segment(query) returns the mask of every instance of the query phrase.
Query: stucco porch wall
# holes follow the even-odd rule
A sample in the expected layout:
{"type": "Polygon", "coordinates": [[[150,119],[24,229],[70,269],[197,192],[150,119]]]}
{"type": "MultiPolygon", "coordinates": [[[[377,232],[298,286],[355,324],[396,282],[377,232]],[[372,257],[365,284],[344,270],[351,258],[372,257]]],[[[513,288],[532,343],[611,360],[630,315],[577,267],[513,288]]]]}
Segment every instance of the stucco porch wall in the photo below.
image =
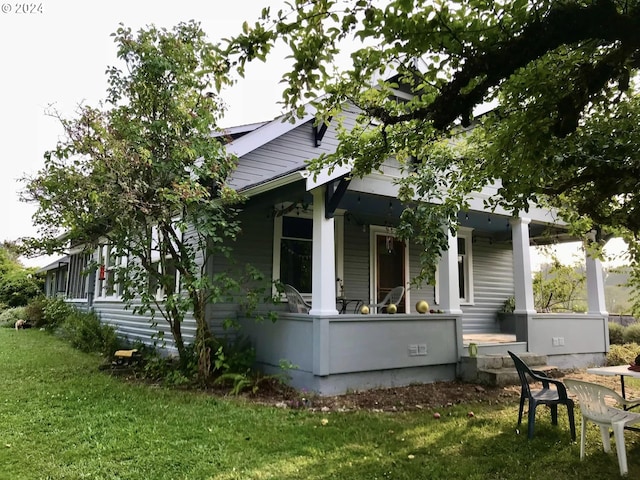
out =
{"type": "Polygon", "coordinates": [[[280,361],[285,360],[298,367],[287,372],[291,377],[291,384],[296,387],[309,389],[324,395],[342,393],[350,389],[405,385],[414,382],[429,382],[455,379],[458,359],[463,349],[462,338],[462,322],[460,316],[440,314],[434,315],[339,315],[323,317],[315,317],[304,314],[281,313],[276,323],[257,323],[249,319],[240,319],[242,333],[250,337],[256,349],[256,361],[268,372],[279,371],[280,361]]]}
{"type": "Polygon", "coordinates": [[[603,362],[605,354],[609,349],[608,316],[593,314],[537,314],[529,316],[527,332],[528,351],[547,355],[550,363],[562,368],[577,368],[603,362]]]}

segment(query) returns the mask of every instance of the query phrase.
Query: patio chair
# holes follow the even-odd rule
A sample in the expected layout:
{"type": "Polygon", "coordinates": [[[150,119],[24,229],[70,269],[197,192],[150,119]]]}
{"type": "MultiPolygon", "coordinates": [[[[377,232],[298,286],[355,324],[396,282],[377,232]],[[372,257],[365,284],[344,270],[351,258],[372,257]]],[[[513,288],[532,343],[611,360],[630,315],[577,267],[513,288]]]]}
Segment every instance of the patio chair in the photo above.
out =
{"type": "Polygon", "coordinates": [[[609,430],[612,429],[615,441],[618,460],[621,475],[626,475],[628,471],[624,434],[624,428],[640,422],[640,414],[631,412],[612,406],[613,402],[623,406],[627,403],[620,395],[610,388],[593,383],[571,379],[565,379],[568,390],[577,396],[582,416],[581,430],[580,459],[584,459],[587,421],[591,421],[600,427],[604,451],[608,453],[611,449],[609,430]]]}
{"type": "Polygon", "coordinates": [[[292,286],[288,284],[284,284],[284,289],[288,302],[288,307],[290,312],[297,313],[310,313],[311,305],[305,301],[301,294],[292,286]]]}
{"type": "Polygon", "coordinates": [[[399,286],[392,289],[384,298],[381,302],[367,305],[370,308],[383,309],[387,306],[392,303],[397,306],[402,299],[405,291],[405,287],[399,286]]]}
{"type": "Polygon", "coordinates": [[[513,352],[508,351],[515,365],[521,384],[521,392],[519,406],[518,425],[521,424],[525,400],[528,400],[528,438],[532,440],[534,432],[535,416],[536,408],[539,404],[550,406],[552,424],[557,426],[557,417],[558,405],[565,405],[567,409],[572,441],[576,439],[574,412],[574,401],[568,397],[566,387],[561,381],[552,379],[546,376],[544,372],[536,370],[532,370],[528,365],[513,352]],[[530,383],[537,384],[542,384],[542,389],[531,389],[530,383]]]}

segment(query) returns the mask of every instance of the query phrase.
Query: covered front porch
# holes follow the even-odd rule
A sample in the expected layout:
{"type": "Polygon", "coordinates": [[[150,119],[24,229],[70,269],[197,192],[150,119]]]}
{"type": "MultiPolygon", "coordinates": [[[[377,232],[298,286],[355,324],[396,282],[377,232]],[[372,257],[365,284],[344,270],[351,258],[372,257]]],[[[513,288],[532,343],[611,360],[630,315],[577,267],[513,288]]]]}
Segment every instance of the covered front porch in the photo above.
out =
{"type": "MultiPolygon", "coordinates": [[[[240,318],[241,329],[255,344],[258,363],[269,372],[280,372],[282,360],[294,366],[286,371],[294,386],[330,395],[352,390],[456,379],[460,373],[461,359],[469,355],[468,343],[478,343],[478,353],[534,352],[552,356],[554,364],[564,367],[601,363],[608,348],[607,314],[605,310],[602,268],[598,259],[585,257],[589,297],[587,314],[539,314],[534,307],[530,247],[535,243],[566,240],[564,230],[554,222],[550,212],[532,208],[528,217],[513,217],[506,212],[483,212],[481,194],[469,212],[460,212],[458,235],[448,234],[448,246],[439,259],[435,285],[416,286],[411,282],[419,268],[419,248],[410,242],[403,244],[393,234],[402,207],[395,198],[393,185],[386,176],[347,181],[338,168],[331,176],[302,177],[299,173],[274,189],[261,185],[266,193],[255,196],[247,209],[247,258],[264,250],[253,240],[264,239],[264,230],[273,224],[272,279],[296,286],[311,306],[307,314],[289,312],[284,298],[277,322],[256,324],[252,319],[240,318]],[[405,286],[403,303],[396,314],[359,314],[353,305],[379,302],[386,287],[405,286]],[[516,300],[512,330],[502,330],[497,314],[511,296],[516,300]],[[414,305],[424,299],[436,313],[418,314],[414,305]],[[340,298],[353,300],[343,311],[340,298]]],[[[246,245],[239,243],[236,251],[242,254],[246,245]]]]}
{"type": "Polygon", "coordinates": [[[261,340],[255,344],[257,363],[268,372],[281,373],[281,362],[285,360],[293,366],[286,371],[293,386],[326,395],[333,395],[355,390],[454,380],[461,377],[461,360],[469,355],[469,343],[477,344],[477,355],[492,355],[505,354],[509,350],[517,352],[532,352],[547,355],[555,366],[562,368],[573,368],[602,363],[608,347],[607,316],[579,314],[536,314],[527,319],[529,339],[524,341],[513,334],[463,334],[462,315],[442,314],[388,314],[366,315],[350,314],[323,316],[304,314],[282,313],[276,323],[257,323],[247,318],[241,319],[242,331],[252,338],[261,340]]]}

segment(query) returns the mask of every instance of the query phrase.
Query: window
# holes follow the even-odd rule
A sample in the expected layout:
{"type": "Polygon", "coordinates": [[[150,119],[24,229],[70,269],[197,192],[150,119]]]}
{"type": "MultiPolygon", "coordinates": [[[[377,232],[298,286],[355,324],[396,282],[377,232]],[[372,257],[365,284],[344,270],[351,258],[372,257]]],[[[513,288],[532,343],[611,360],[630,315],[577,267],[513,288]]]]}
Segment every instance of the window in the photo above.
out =
{"type": "Polygon", "coordinates": [[[87,274],[86,269],[90,259],[90,256],[81,252],[70,256],[69,261],[69,274],[67,292],[67,298],[74,299],[83,299],[87,298],[87,274]]]}
{"type": "MultiPolygon", "coordinates": [[[[458,260],[457,264],[458,272],[458,293],[461,304],[473,304],[474,300],[473,283],[472,241],[472,229],[461,227],[458,227],[457,240],[458,260]]],[[[440,289],[438,281],[436,281],[435,290],[435,302],[440,303],[440,289]]],[[[439,277],[436,271],[436,279],[439,277]]]]}
{"type": "Polygon", "coordinates": [[[460,227],[457,236],[458,260],[458,270],[459,292],[459,297],[462,304],[469,304],[473,303],[472,255],[471,254],[471,238],[472,240],[471,230],[460,227]]]}
{"type": "Polygon", "coordinates": [[[167,258],[164,263],[164,273],[162,270],[162,266],[160,261],[154,262],[153,267],[162,277],[167,277],[169,288],[163,289],[160,284],[158,276],[152,275],[149,276],[149,293],[159,299],[161,299],[168,295],[175,293],[178,287],[178,283],[179,279],[177,269],[171,258],[167,258]]]}
{"type": "MultiPolygon", "coordinates": [[[[310,300],[312,291],[312,258],[313,230],[312,209],[305,206],[298,208],[296,204],[282,204],[275,207],[283,213],[274,217],[273,271],[273,280],[294,286],[306,300],[310,300]]],[[[336,295],[340,293],[339,284],[343,285],[344,225],[343,211],[337,211],[334,220],[334,226],[336,289],[336,295]]]]}
{"type": "MultiPolygon", "coordinates": [[[[168,245],[164,242],[173,241],[167,238],[163,238],[162,234],[158,228],[154,227],[152,231],[152,254],[151,258],[154,271],[159,275],[149,275],[149,293],[160,300],[176,292],[179,288],[179,275],[176,267],[176,263],[168,253],[168,245]],[[163,288],[159,277],[162,277],[162,283],[166,286],[163,288]],[[164,259],[162,262],[163,255],[164,251],[164,259]]],[[[177,235],[181,235],[176,225],[178,220],[176,217],[175,222],[172,226],[177,235]]],[[[173,248],[177,249],[175,243],[173,248]]]]}
{"type": "Polygon", "coordinates": [[[117,257],[110,245],[101,245],[98,250],[98,264],[97,287],[96,292],[98,297],[118,297],[122,294],[121,286],[117,281],[117,268],[122,265],[123,257],[117,257]]]}
{"type": "Polygon", "coordinates": [[[281,231],[279,255],[279,277],[281,282],[285,284],[289,284],[293,286],[302,293],[311,293],[312,271],[312,219],[295,216],[285,216],[280,217],[281,223],[281,231]]]}

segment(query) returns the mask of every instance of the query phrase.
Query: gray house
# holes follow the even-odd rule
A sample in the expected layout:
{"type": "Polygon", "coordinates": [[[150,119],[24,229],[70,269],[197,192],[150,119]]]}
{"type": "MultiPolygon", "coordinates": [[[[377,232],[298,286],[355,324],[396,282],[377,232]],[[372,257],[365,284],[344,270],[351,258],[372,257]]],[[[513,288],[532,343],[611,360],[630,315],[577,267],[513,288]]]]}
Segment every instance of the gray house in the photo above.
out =
{"type": "MultiPolygon", "coordinates": [[[[282,359],[298,366],[290,372],[293,385],[328,394],[372,387],[455,379],[459,374],[461,358],[468,355],[468,343],[477,343],[480,354],[510,351],[546,354],[556,366],[565,367],[601,363],[608,348],[608,316],[605,308],[602,270],[599,260],[585,257],[589,297],[587,314],[540,314],[534,310],[530,246],[552,241],[561,242],[571,239],[551,211],[532,207],[525,217],[514,218],[508,211],[485,211],[482,200],[496,194],[498,186],[477,193],[468,212],[460,212],[458,235],[449,237],[449,247],[439,260],[436,284],[417,287],[410,282],[420,270],[418,245],[401,241],[394,235],[401,210],[395,181],[404,173],[392,158],[380,170],[363,178],[350,178],[348,165],[312,175],[307,169],[307,161],[335,150],[337,144],[335,122],[326,128],[315,127],[315,111],[309,106],[306,115],[292,123],[281,119],[229,129],[227,149],[240,159],[230,184],[249,198],[241,214],[242,232],[233,247],[236,258],[256,266],[269,277],[294,286],[311,306],[308,313],[290,312],[285,297],[280,305],[278,322],[258,323],[241,315],[238,305],[227,304],[209,308],[209,321],[214,332],[222,333],[222,321],[230,316],[238,319],[242,330],[254,343],[259,364],[267,370],[277,370],[282,359]],[[392,288],[402,286],[405,290],[395,315],[374,309],[367,315],[361,314],[359,306],[378,303],[392,288]],[[515,314],[509,326],[498,322],[498,313],[509,298],[515,297],[515,314]],[[424,299],[434,313],[418,314],[416,304],[424,299]]],[[[81,252],[71,252],[67,260],[67,299],[82,304],[90,303],[104,321],[115,326],[121,335],[148,342],[154,330],[149,318],[133,315],[120,301],[118,289],[106,280],[111,262],[107,249],[94,253],[103,270],[100,275],[82,276],[82,268],[72,266],[88,262],[81,252]]],[[[194,333],[196,326],[187,320],[184,325],[185,339],[194,333]]],[[[345,125],[356,120],[353,114],[345,113],[345,125]]],[[[59,269],[51,268],[48,275],[59,275],[59,269]]],[[[172,346],[167,328],[168,349],[172,346]]],[[[220,267],[213,262],[211,272],[220,267]]]]}

